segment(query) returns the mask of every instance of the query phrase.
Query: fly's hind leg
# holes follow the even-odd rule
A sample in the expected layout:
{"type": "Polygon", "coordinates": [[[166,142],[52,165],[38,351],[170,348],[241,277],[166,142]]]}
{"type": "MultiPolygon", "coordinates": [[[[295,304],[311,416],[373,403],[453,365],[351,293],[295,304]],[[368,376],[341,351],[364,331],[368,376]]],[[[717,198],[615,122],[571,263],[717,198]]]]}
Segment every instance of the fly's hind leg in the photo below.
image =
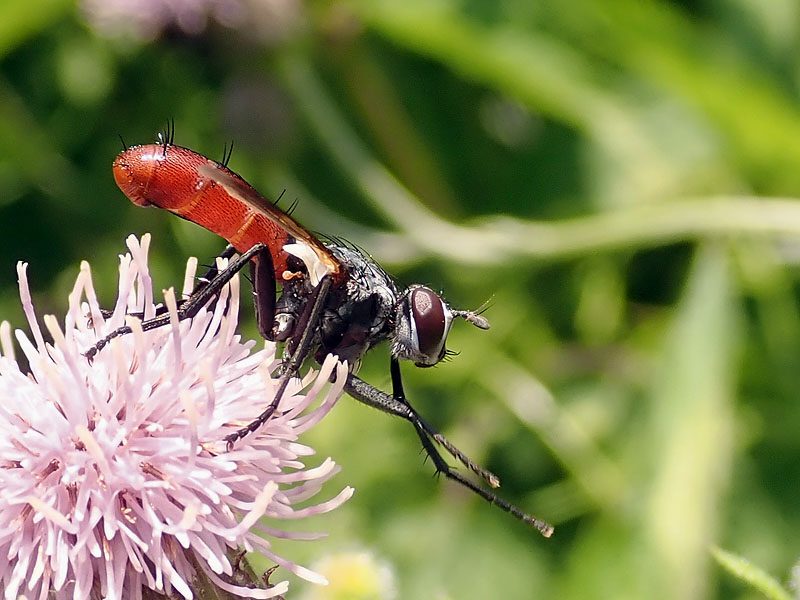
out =
{"type": "MultiPolygon", "coordinates": [[[[183,300],[178,307],[178,318],[181,320],[192,317],[231,280],[230,279],[254,258],[265,260],[272,264],[271,257],[267,246],[260,243],[255,245],[246,252],[231,261],[225,269],[219,270],[214,265],[200,281],[189,297],[183,300]]],[[[131,333],[131,327],[123,326],[111,332],[87,350],[84,354],[90,362],[112,339],[131,333]]],[[[170,317],[163,309],[159,315],[141,322],[141,327],[145,331],[161,327],[169,323],[170,317]]],[[[236,249],[229,245],[222,253],[220,257],[228,258],[234,254],[236,249]]]]}

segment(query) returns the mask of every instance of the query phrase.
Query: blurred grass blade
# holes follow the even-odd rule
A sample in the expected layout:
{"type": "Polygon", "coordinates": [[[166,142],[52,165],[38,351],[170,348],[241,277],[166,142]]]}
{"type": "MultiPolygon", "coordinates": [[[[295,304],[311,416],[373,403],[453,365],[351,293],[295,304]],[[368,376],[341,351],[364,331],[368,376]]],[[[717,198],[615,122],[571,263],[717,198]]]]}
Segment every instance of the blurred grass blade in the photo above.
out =
{"type": "Polygon", "coordinates": [[[792,595],[782,587],[778,581],[762,569],[754,565],[744,557],[728,552],[714,545],[711,549],[711,553],[717,563],[732,575],[760,592],[767,598],[774,600],[793,600],[792,595]]]}
{"type": "Polygon", "coordinates": [[[786,92],[773,72],[758,61],[729,61],[730,55],[741,50],[727,28],[722,24],[709,28],[688,11],[672,3],[621,0],[611,3],[604,3],[601,10],[582,13],[599,30],[594,33],[606,42],[593,47],[647,82],[670,89],[676,96],[696,107],[724,138],[727,151],[735,154],[739,165],[760,181],[770,193],[794,192],[798,184],[798,171],[794,167],[800,159],[800,147],[796,144],[800,131],[800,114],[794,94],[786,92]],[[736,101],[731,103],[731,90],[736,90],[736,101]]]}
{"type": "Polygon", "coordinates": [[[652,180],[674,170],[674,166],[642,124],[641,117],[625,91],[605,86],[598,62],[574,49],[569,43],[545,31],[523,27],[518,23],[502,20],[486,24],[467,15],[456,2],[408,0],[401,2],[368,0],[349,4],[363,22],[379,35],[408,50],[438,61],[450,68],[456,75],[518,100],[530,110],[543,113],[582,133],[601,148],[600,153],[620,168],[624,168],[628,187],[633,186],[645,195],[648,185],[639,178],[652,180]]]}
{"type": "Polygon", "coordinates": [[[644,523],[647,542],[651,547],[653,575],[658,577],[666,597],[688,600],[707,597],[708,589],[708,545],[718,536],[720,508],[728,485],[734,450],[733,438],[734,420],[733,402],[736,377],[734,358],[738,344],[736,310],[732,296],[728,252],[723,244],[708,243],[699,247],[683,297],[678,307],[662,353],[662,363],[653,384],[650,424],[643,432],[653,475],[644,523]]]}
{"type": "Polygon", "coordinates": [[[711,235],[747,232],[799,234],[800,230],[800,206],[794,199],[725,196],[676,200],[554,222],[497,218],[479,227],[464,227],[440,218],[429,209],[377,159],[350,124],[308,59],[297,53],[286,53],[278,63],[284,83],[307,123],[331,156],[376,210],[420,248],[458,262],[469,264],[498,264],[519,256],[559,259],[596,251],[635,246],[651,246],[711,235]]]}
{"type": "MultiPolygon", "coordinates": [[[[589,134],[609,127],[603,120],[607,110],[617,113],[618,109],[600,86],[593,81],[595,70],[584,58],[558,39],[535,32],[525,31],[508,23],[497,23],[487,26],[469,18],[452,2],[421,2],[417,0],[402,3],[387,1],[352,2],[351,6],[366,24],[395,43],[415,52],[437,59],[461,75],[518,98],[530,107],[543,111],[589,134]]],[[[619,111],[618,117],[626,120],[625,114],[619,111]]]]}
{"type": "Polygon", "coordinates": [[[305,57],[295,53],[284,55],[279,63],[280,71],[288,91],[292,94],[309,126],[313,129],[332,157],[356,186],[381,214],[421,246],[432,248],[441,246],[440,239],[448,239],[447,245],[454,258],[486,262],[486,248],[492,247],[495,235],[461,227],[440,219],[430,210],[374,156],[350,125],[313,67],[305,57]]]}
{"type": "MultiPolygon", "coordinates": [[[[770,193],[791,193],[798,184],[796,165],[800,155],[796,141],[800,132],[800,115],[794,99],[759,61],[729,60],[740,50],[724,26],[714,29],[703,25],[688,11],[669,3],[628,0],[606,3],[576,2],[567,10],[556,10],[550,20],[532,18],[529,26],[503,17],[487,23],[469,15],[455,2],[368,0],[349,4],[369,28],[402,47],[441,62],[463,77],[519,99],[531,109],[541,111],[576,128],[618,157],[636,161],[638,169],[653,169],[652,174],[670,164],[655,139],[648,139],[647,115],[638,113],[636,100],[626,85],[608,85],[608,80],[620,77],[614,68],[621,67],[630,84],[666,89],[663,99],[685,104],[692,109],[681,120],[688,121],[693,113],[725,139],[726,154],[732,154],[738,168],[759,179],[770,193]],[[736,90],[736,102],[731,102],[731,91],[736,90]]],[[[704,143],[713,143],[714,138],[694,128],[704,143]]],[[[731,157],[718,154],[724,162],[731,157]]]]}

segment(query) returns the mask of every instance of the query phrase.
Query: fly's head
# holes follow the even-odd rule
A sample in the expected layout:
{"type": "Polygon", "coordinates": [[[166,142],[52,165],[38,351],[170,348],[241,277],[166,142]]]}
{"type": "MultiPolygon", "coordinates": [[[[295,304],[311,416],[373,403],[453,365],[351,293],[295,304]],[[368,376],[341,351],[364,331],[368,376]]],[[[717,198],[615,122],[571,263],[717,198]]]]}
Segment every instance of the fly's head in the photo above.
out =
{"type": "Polygon", "coordinates": [[[454,318],[462,318],[481,329],[489,329],[489,321],[476,311],[456,310],[452,308],[435,292],[426,286],[416,285],[410,287],[397,303],[395,311],[395,325],[392,343],[392,354],[399,359],[410,360],[418,367],[430,367],[441,361],[447,353],[446,340],[454,318]]]}

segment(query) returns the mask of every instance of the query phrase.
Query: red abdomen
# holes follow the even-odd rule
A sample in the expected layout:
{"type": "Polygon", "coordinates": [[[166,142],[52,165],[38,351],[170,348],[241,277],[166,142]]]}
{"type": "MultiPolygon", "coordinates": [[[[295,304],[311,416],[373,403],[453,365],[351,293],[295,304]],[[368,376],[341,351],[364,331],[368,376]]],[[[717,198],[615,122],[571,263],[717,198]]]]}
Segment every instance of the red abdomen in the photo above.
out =
{"type": "Polygon", "coordinates": [[[226,180],[235,179],[248,196],[264,204],[264,209],[278,210],[241,178],[224,166],[189,149],[174,145],[152,144],[132,147],[119,154],[113,164],[114,179],[123,192],[134,203],[142,206],[153,205],[166,209],[211,231],[226,239],[240,252],[245,252],[258,242],[267,244],[273,257],[276,279],[281,282],[283,273],[287,270],[286,255],[282,248],[289,240],[289,234],[257,209],[234,196],[214,178],[215,173],[224,174],[226,180]]]}

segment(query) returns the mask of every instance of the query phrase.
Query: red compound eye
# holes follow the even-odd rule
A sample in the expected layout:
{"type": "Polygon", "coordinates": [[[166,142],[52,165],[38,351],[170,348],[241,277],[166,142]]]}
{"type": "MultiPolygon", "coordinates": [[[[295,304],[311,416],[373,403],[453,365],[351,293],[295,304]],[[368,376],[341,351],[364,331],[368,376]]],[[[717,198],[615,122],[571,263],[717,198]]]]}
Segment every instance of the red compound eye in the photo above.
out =
{"type": "Polygon", "coordinates": [[[416,364],[422,366],[430,366],[441,360],[445,351],[445,343],[452,319],[449,308],[439,296],[429,288],[421,286],[414,289],[411,293],[410,303],[411,309],[412,328],[416,336],[417,345],[423,360],[416,364]]]}

